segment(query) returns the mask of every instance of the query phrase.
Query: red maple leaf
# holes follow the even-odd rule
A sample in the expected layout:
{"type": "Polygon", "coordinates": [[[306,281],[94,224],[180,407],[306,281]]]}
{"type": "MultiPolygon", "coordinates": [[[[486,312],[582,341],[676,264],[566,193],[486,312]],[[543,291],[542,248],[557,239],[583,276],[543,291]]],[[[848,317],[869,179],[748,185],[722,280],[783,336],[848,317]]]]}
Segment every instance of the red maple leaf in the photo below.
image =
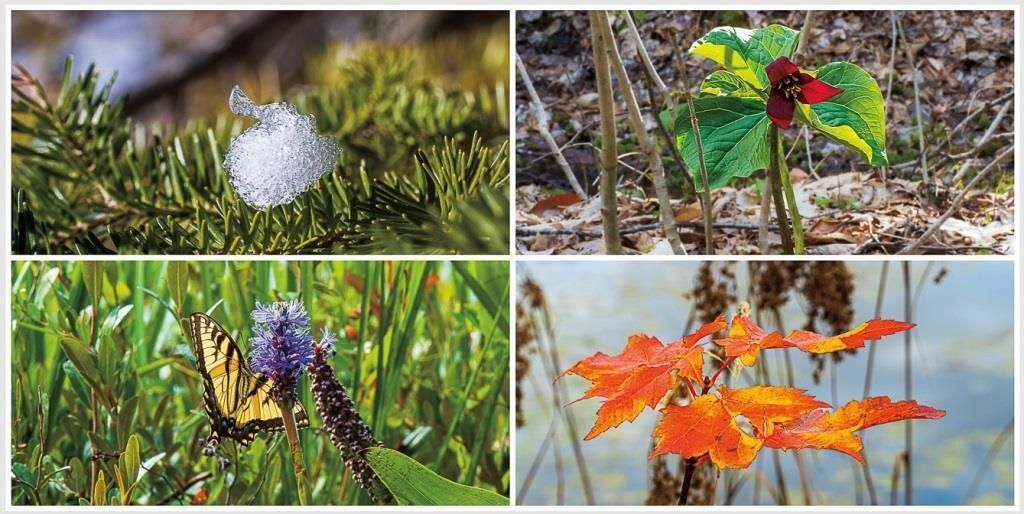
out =
{"type": "Polygon", "coordinates": [[[724,348],[727,356],[732,357],[738,357],[745,366],[754,366],[760,349],[782,348],[788,346],[783,340],[782,334],[776,331],[769,332],[759,327],[744,314],[738,314],[733,317],[728,337],[714,340],[714,343],[724,348]]]}
{"type": "Polygon", "coordinates": [[[578,362],[564,373],[581,376],[593,384],[578,401],[595,397],[606,398],[597,412],[597,420],[585,439],[592,439],[601,433],[626,421],[633,421],[645,407],[656,408],[664,396],[673,389],[677,380],[694,380],[700,383],[703,378],[703,349],[697,343],[725,327],[724,316],[719,316],[716,320],[702,326],[695,332],[665,346],[656,338],[641,334],[631,336],[622,354],[610,356],[600,352],[578,362]]]}
{"type": "Polygon", "coordinates": [[[861,438],[853,433],[877,425],[916,418],[925,419],[936,419],[945,416],[945,411],[922,405],[913,400],[907,400],[894,402],[885,396],[867,398],[861,401],[854,400],[830,413],[827,409],[815,409],[794,422],[776,426],[774,431],[765,439],[765,445],[772,448],[783,449],[815,448],[830,449],[844,453],[863,463],[862,451],[863,446],[861,438]]]}
{"type": "Polygon", "coordinates": [[[911,329],[917,325],[901,321],[880,319],[876,318],[861,324],[849,331],[833,336],[828,336],[804,330],[794,330],[783,340],[787,346],[794,346],[805,352],[812,353],[826,353],[844,350],[863,348],[866,340],[873,340],[911,329]]]}
{"type": "Polygon", "coordinates": [[[669,453],[676,453],[686,458],[694,458],[707,454],[717,467],[745,468],[752,462],[764,442],[764,434],[771,432],[775,423],[796,420],[809,411],[829,405],[814,399],[803,390],[788,387],[757,386],[740,389],[731,389],[724,386],[718,386],[719,395],[703,394],[686,406],[669,405],[662,411],[665,415],[651,434],[658,439],[651,457],[669,453]],[[753,433],[749,434],[743,430],[737,420],[738,415],[747,418],[753,427],[753,433]]]}

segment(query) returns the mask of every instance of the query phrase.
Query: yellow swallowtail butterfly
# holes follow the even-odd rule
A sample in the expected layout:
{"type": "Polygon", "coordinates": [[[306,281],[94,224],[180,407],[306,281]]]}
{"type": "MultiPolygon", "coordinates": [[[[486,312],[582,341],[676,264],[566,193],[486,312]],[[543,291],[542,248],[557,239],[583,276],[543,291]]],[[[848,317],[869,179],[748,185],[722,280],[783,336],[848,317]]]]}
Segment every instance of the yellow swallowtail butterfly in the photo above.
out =
{"type": "MultiPolygon", "coordinates": [[[[222,437],[232,439],[245,446],[249,445],[260,431],[275,432],[283,430],[284,426],[279,405],[270,396],[271,378],[251,371],[234,340],[215,320],[203,313],[192,313],[188,320],[197,369],[204,381],[204,405],[210,420],[211,432],[203,451],[205,455],[213,455],[222,437]]],[[[300,402],[294,404],[294,415],[298,427],[309,426],[308,415],[300,402]]]]}

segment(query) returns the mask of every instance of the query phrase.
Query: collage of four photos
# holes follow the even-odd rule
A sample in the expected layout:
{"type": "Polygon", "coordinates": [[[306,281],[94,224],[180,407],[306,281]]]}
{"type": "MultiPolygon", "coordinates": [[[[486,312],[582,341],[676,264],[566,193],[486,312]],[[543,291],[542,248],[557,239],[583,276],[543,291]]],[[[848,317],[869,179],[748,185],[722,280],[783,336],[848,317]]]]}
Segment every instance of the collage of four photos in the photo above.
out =
{"type": "Polygon", "coordinates": [[[1018,215],[1015,211],[1019,5],[985,10],[282,10],[76,9],[9,7],[9,258],[5,258],[7,508],[74,506],[474,507],[518,511],[520,506],[855,507],[1017,508],[1018,215]]]}

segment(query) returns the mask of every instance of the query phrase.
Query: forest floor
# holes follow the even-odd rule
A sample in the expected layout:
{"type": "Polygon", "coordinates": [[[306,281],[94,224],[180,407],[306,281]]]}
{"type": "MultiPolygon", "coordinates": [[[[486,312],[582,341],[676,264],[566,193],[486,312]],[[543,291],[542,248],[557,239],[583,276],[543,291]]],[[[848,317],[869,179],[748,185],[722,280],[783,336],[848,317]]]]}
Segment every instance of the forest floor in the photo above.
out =
{"type": "MultiPolygon", "coordinates": [[[[870,167],[852,151],[820,135],[807,136],[797,123],[784,132],[791,174],[811,254],[896,253],[920,237],[948,211],[953,211],[938,231],[918,248],[923,253],[1002,254],[1014,251],[1014,156],[1010,154],[968,189],[967,185],[1001,152],[1014,146],[1013,13],[1009,11],[918,11],[898,13],[902,38],[889,11],[817,11],[806,49],[798,65],[813,69],[830,61],[849,60],[875,76],[886,99],[888,168],[870,167]]],[[[517,251],[524,254],[604,254],[597,184],[599,177],[599,115],[588,20],[586,12],[520,11],[517,15],[517,50],[551,119],[550,131],[590,199],[581,201],[571,188],[539,131],[527,92],[517,76],[516,151],[517,251]]],[[[636,11],[639,32],[661,78],[673,89],[683,88],[675,66],[674,43],[683,50],[715,26],[762,27],[775,22],[798,29],[803,25],[806,11],[778,12],[636,11]]],[[[659,222],[659,210],[645,160],[625,122],[625,108],[616,85],[619,143],[618,215],[626,253],[672,253],[659,222]]],[[[715,253],[744,254],[759,253],[757,229],[763,171],[711,192],[715,253]]],[[[663,137],[659,139],[675,216],[687,252],[703,253],[704,230],[699,204],[663,137]]],[[[652,134],[658,134],[653,116],[660,109],[660,98],[652,109],[641,64],[620,12],[612,18],[620,50],[652,134]]],[[[703,58],[687,57],[688,82],[695,88],[717,65],[703,58]]],[[[779,235],[769,236],[773,251],[779,251],[779,235]]]]}

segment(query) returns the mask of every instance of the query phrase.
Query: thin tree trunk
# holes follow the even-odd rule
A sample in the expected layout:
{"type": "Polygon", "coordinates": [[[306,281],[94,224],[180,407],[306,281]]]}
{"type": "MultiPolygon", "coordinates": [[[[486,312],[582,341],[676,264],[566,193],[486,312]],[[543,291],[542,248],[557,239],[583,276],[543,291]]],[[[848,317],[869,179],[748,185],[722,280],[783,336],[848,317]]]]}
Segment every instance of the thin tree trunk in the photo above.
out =
{"type": "Polygon", "coordinates": [[[600,28],[603,21],[595,10],[589,12],[590,19],[593,55],[600,109],[600,125],[602,136],[601,154],[602,168],[600,186],[604,240],[607,254],[617,255],[622,253],[622,245],[618,226],[616,189],[618,160],[617,151],[617,133],[615,121],[614,102],[610,70],[608,62],[607,44],[604,40],[604,31],[600,28]]]}
{"type": "Polygon", "coordinates": [[[663,228],[674,254],[686,254],[676,227],[665,178],[665,172],[656,143],[646,131],[644,121],[628,75],[620,57],[608,19],[606,11],[597,11],[597,15],[601,21],[600,26],[603,32],[610,62],[618,80],[619,88],[627,107],[630,125],[642,151],[645,155],[652,171],[652,179],[660,207],[663,228]]]}
{"type": "Polygon", "coordinates": [[[800,55],[806,47],[810,34],[810,30],[813,26],[815,18],[815,11],[809,9],[806,13],[804,22],[800,32],[797,49],[795,50],[794,55],[800,55]]]}

